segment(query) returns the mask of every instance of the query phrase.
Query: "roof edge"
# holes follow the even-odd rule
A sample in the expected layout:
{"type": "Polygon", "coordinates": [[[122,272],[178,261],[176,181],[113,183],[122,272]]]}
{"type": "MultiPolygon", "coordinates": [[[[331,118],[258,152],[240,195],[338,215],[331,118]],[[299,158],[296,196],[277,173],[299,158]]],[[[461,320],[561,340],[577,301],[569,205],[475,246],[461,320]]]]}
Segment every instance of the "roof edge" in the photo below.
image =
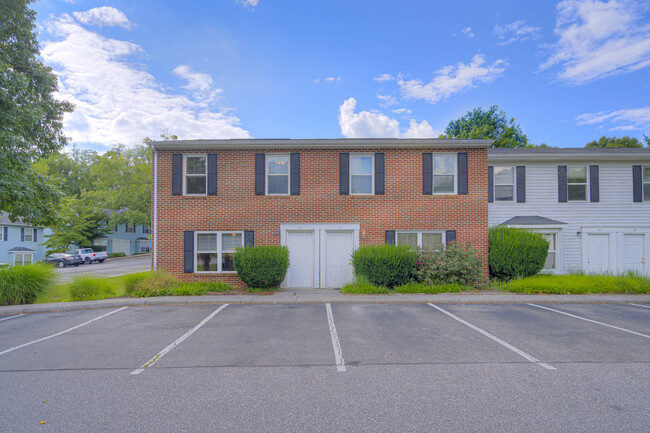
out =
{"type": "Polygon", "coordinates": [[[587,160],[592,161],[624,161],[650,160],[650,149],[641,148],[599,149],[579,148],[567,148],[563,149],[488,149],[488,161],[521,161],[525,160],[544,161],[583,161],[587,160]]]}

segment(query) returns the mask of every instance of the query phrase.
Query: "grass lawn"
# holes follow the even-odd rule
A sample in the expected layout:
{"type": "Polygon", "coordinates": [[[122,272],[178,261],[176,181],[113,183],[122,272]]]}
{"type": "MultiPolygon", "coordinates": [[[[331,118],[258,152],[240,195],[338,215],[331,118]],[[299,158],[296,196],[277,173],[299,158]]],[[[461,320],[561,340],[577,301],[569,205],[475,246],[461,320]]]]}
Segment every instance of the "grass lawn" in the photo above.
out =
{"type": "Polygon", "coordinates": [[[583,274],[561,275],[540,275],[504,282],[498,282],[491,284],[491,288],[496,286],[503,290],[509,292],[532,294],[650,294],[650,278],[629,273],[620,275],[587,275],[583,274]]]}
{"type": "Polygon", "coordinates": [[[458,284],[453,284],[429,286],[419,283],[413,282],[398,286],[391,290],[385,287],[375,286],[364,278],[358,278],[341,288],[341,293],[348,294],[390,294],[394,293],[411,294],[426,294],[449,293],[455,293],[463,291],[476,291],[474,287],[463,286],[458,284]]]}

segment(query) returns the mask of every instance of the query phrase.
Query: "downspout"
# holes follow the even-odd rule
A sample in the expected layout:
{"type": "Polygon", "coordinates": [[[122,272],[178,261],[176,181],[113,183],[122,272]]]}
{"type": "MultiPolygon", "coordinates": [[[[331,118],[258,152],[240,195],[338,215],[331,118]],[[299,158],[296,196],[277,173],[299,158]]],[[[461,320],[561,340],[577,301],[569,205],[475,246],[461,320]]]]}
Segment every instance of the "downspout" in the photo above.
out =
{"type": "Polygon", "coordinates": [[[157,234],[158,230],[157,221],[158,199],[158,158],[157,153],[154,148],[153,144],[149,144],[153,154],[153,227],[153,238],[152,267],[154,272],[157,271],[157,234]]]}

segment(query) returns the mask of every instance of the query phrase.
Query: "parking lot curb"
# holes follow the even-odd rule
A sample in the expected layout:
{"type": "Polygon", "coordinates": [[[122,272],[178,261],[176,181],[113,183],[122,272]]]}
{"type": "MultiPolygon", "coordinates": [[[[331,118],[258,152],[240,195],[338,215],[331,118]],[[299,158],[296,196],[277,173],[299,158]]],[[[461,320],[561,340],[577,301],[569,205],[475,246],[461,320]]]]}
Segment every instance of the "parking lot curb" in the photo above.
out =
{"type": "Polygon", "coordinates": [[[162,306],[216,304],[307,304],[334,303],[391,303],[398,304],[421,303],[450,304],[521,304],[532,303],[555,304],[567,303],[580,304],[618,304],[633,303],[650,305],[650,295],[527,295],[500,293],[474,294],[446,294],[428,295],[406,294],[382,295],[346,295],[336,292],[330,294],[321,292],[312,294],[307,291],[282,291],[269,296],[253,295],[227,295],[179,296],[140,298],[118,298],[95,301],[86,301],[6,306],[0,307],[0,316],[35,313],[84,310],[133,306],[162,306]]]}

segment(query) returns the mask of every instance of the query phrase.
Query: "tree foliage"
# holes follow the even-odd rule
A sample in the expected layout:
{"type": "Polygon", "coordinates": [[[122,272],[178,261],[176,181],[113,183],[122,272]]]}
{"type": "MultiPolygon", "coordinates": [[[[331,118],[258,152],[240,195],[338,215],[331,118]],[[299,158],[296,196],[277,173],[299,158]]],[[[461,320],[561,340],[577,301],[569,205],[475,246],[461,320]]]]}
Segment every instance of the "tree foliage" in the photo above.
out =
{"type": "Polygon", "coordinates": [[[636,138],[627,136],[619,138],[615,137],[616,136],[610,137],[602,136],[599,140],[595,140],[587,143],[585,147],[590,148],[643,148],[643,143],[636,138]]]}
{"type": "Polygon", "coordinates": [[[53,93],[57,91],[57,79],[50,68],[38,60],[39,48],[34,29],[35,12],[27,6],[34,0],[3,0],[0,4],[0,87],[0,162],[0,211],[7,211],[13,220],[20,218],[32,224],[45,224],[51,222],[53,215],[52,209],[56,208],[60,199],[60,195],[55,185],[45,176],[34,170],[33,163],[58,151],[67,143],[62,133],[62,121],[64,113],[71,112],[73,108],[72,104],[54,99],[53,93]]]}
{"type": "Polygon", "coordinates": [[[56,251],[65,251],[73,245],[82,247],[92,245],[92,241],[110,232],[110,230],[106,223],[108,216],[106,212],[98,206],[90,204],[87,200],[74,197],[65,197],[62,201],[62,205],[58,213],[58,217],[56,221],[52,226],[52,232],[51,236],[47,237],[44,244],[49,252],[56,251]]]}
{"type": "Polygon", "coordinates": [[[450,121],[445,131],[444,137],[448,138],[467,139],[488,139],[495,140],[491,147],[500,147],[513,148],[526,147],[528,144],[528,139],[514,119],[507,120],[505,112],[499,110],[495,104],[486,111],[479,107],[467,112],[467,114],[458,119],[450,121]]]}

